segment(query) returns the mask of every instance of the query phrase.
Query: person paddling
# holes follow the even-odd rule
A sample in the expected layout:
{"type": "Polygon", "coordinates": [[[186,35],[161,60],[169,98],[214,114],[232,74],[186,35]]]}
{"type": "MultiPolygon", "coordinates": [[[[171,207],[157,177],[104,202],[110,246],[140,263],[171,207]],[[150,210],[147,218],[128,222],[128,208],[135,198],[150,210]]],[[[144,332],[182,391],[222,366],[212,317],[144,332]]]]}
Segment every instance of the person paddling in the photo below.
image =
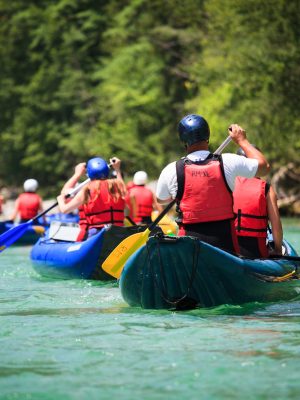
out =
{"type": "Polygon", "coordinates": [[[23,185],[24,189],[24,193],[21,193],[18,197],[15,203],[14,209],[9,219],[13,221],[17,218],[18,214],[20,218],[20,224],[28,221],[35,217],[38,213],[43,211],[43,206],[42,199],[36,192],[38,188],[38,181],[35,179],[26,179],[23,185]]]}
{"type": "Polygon", "coordinates": [[[124,226],[124,216],[126,188],[121,175],[120,168],[121,162],[117,157],[110,160],[112,167],[117,172],[117,178],[107,179],[109,174],[109,168],[106,162],[99,156],[88,161],[88,164],[82,163],[78,164],[75,168],[75,173],[65,185],[62,190],[61,195],[57,197],[58,204],[61,212],[68,213],[78,208],[80,212],[79,216],[82,221],[81,225],[81,231],[77,240],[81,241],[90,236],[96,233],[108,224],[112,224],[120,226],[124,226]],[[84,188],[78,192],[74,198],[68,201],[65,197],[72,183],[73,187],[86,172],[92,181],[84,188]],[[101,176],[101,179],[95,178],[101,176]]]}
{"type": "Polygon", "coordinates": [[[228,132],[234,142],[245,151],[247,158],[234,154],[213,155],[208,149],[210,130],[207,121],[200,115],[192,114],[184,117],[179,123],[178,130],[180,140],[184,143],[187,155],[178,161],[168,164],[162,171],[158,180],[156,195],[159,203],[166,203],[176,198],[179,215],[178,222],[180,236],[188,235],[197,237],[206,242],[230,252],[240,253],[234,226],[234,219],[232,194],[237,176],[252,177],[266,174],[269,170],[269,165],[263,154],[258,150],[252,147],[247,138],[245,130],[237,124],[230,125],[228,132]]]}
{"type": "MultiPolygon", "coordinates": [[[[279,210],[277,204],[277,197],[275,192],[271,185],[264,180],[256,177],[250,178],[237,177],[233,194],[234,202],[234,211],[236,216],[235,221],[235,226],[241,254],[247,257],[269,257],[269,252],[273,255],[282,255],[282,250],[283,232],[279,210]],[[268,220],[271,224],[274,245],[274,249],[269,250],[267,246],[267,238],[268,220]]],[[[245,152],[240,148],[236,153],[240,155],[246,157],[245,152]]]]}
{"type": "Polygon", "coordinates": [[[128,194],[128,201],[132,214],[130,216],[136,224],[151,224],[152,220],[151,216],[153,211],[161,212],[163,208],[157,201],[155,194],[146,186],[148,179],[148,174],[144,171],[137,171],[133,177],[133,186],[130,190],[128,194]]]}

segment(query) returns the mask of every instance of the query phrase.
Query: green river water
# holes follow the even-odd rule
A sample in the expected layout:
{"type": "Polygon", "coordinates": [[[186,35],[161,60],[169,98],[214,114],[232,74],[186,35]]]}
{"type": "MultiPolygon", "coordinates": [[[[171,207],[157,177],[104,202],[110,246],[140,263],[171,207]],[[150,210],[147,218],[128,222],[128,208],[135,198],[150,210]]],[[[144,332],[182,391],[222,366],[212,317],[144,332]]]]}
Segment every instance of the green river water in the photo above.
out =
{"type": "MultiPolygon", "coordinates": [[[[107,399],[111,400],[184,399],[300,399],[300,375],[298,369],[300,365],[300,300],[288,303],[264,304],[253,303],[242,306],[226,306],[185,312],[153,311],[131,308],[123,301],[117,284],[100,284],[96,282],[83,280],[50,280],[38,276],[31,266],[29,258],[30,247],[12,247],[0,254],[0,399],[107,399]]],[[[285,236],[300,254],[300,220],[284,220],[285,236]]]]}

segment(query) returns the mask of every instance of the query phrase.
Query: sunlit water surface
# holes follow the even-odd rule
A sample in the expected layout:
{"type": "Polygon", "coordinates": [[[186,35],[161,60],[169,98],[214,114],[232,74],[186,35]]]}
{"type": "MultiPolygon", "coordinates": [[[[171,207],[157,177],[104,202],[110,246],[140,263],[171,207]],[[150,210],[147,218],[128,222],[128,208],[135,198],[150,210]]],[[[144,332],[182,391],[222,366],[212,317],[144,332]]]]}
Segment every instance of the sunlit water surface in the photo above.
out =
{"type": "MultiPolygon", "coordinates": [[[[32,269],[29,259],[30,248],[12,247],[0,254],[0,322],[0,399],[140,399],[300,399],[300,302],[269,304],[259,304],[253,303],[242,306],[224,306],[187,312],[149,311],[127,306],[122,299],[117,284],[100,284],[92,281],[76,280],[51,280],[39,277],[32,269]]],[[[285,221],[285,236],[300,253],[300,220],[285,221]]]]}

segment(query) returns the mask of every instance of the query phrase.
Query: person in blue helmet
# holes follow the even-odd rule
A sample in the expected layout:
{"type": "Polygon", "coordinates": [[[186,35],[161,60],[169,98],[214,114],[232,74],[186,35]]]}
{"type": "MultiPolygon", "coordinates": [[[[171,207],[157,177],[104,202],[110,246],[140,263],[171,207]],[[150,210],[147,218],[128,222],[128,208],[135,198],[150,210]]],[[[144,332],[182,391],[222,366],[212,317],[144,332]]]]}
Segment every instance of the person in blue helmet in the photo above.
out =
{"type": "Polygon", "coordinates": [[[229,134],[234,142],[246,152],[247,158],[234,154],[213,155],[208,148],[210,136],[210,130],[207,121],[200,115],[192,114],[184,117],[180,122],[178,128],[179,138],[185,144],[186,156],[167,165],[162,171],[159,177],[156,192],[159,203],[166,203],[176,198],[177,203],[179,234],[197,237],[206,242],[230,252],[239,253],[239,247],[234,225],[233,201],[232,194],[237,176],[242,176],[250,178],[268,173],[269,165],[263,154],[258,150],[252,147],[247,138],[245,130],[237,124],[231,124],[228,129],[229,134]]]}
{"type": "Polygon", "coordinates": [[[121,161],[115,157],[110,160],[110,164],[116,172],[116,178],[108,179],[109,175],[109,168],[103,159],[97,157],[88,161],[88,163],[79,163],[75,168],[74,174],[66,183],[57,199],[59,204],[60,211],[64,213],[68,213],[76,209],[79,209],[79,224],[81,228],[77,241],[81,241],[96,233],[108,224],[112,224],[120,226],[124,226],[124,216],[126,187],[122,177],[120,169],[121,161]],[[71,200],[64,198],[68,193],[78,182],[82,176],[87,174],[91,181],[89,184],[78,192],[71,200]]]}

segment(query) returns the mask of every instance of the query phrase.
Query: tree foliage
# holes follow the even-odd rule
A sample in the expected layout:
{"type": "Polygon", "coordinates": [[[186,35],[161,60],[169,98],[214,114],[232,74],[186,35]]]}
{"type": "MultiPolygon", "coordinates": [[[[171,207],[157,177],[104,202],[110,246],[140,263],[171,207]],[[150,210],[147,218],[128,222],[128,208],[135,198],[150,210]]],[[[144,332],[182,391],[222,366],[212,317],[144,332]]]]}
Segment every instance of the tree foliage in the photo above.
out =
{"type": "Polygon", "coordinates": [[[185,113],[197,112],[206,117],[210,124],[212,133],[211,144],[214,149],[224,138],[229,124],[236,122],[246,127],[250,140],[260,146],[269,158],[279,164],[299,157],[300,141],[298,131],[300,123],[298,112],[300,81],[299,2],[295,0],[272,0],[260,2],[253,0],[209,0],[123,0],[15,0],[11,2],[0,0],[0,74],[1,78],[0,95],[1,116],[0,121],[0,182],[6,186],[19,185],[28,177],[36,177],[45,193],[56,193],[64,180],[69,177],[76,163],[97,155],[108,159],[115,154],[124,161],[124,169],[128,176],[138,169],[144,169],[155,178],[163,166],[183,154],[183,148],[177,137],[177,123],[185,113]]]}

